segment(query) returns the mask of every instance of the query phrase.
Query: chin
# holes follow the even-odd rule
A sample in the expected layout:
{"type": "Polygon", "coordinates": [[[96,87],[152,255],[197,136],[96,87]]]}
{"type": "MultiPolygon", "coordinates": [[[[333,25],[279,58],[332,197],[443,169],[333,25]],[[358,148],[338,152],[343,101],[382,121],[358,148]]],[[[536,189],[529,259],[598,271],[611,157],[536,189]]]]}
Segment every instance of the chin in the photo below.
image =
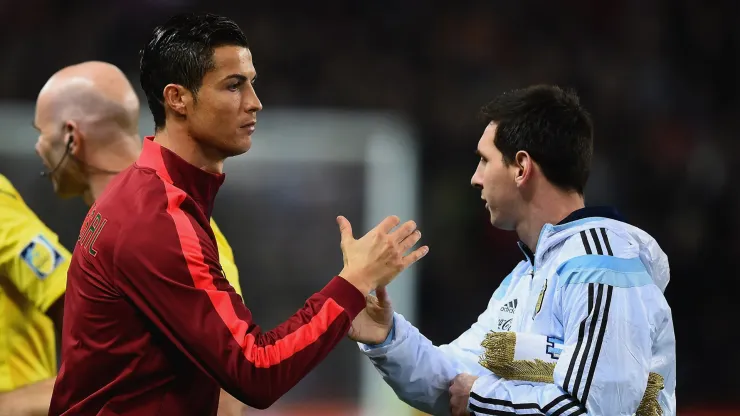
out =
{"type": "Polygon", "coordinates": [[[245,153],[251,149],[252,141],[251,136],[243,133],[240,133],[230,141],[222,144],[221,150],[225,157],[231,157],[240,155],[245,153]]]}
{"type": "Polygon", "coordinates": [[[491,225],[498,229],[506,231],[511,231],[516,230],[512,222],[507,220],[498,213],[493,213],[495,212],[490,211],[490,219],[491,225]]]}
{"type": "Polygon", "coordinates": [[[224,157],[232,157],[240,155],[245,153],[250,150],[251,146],[251,140],[248,144],[238,143],[237,145],[227,149],[224,149],[224,157]]]}

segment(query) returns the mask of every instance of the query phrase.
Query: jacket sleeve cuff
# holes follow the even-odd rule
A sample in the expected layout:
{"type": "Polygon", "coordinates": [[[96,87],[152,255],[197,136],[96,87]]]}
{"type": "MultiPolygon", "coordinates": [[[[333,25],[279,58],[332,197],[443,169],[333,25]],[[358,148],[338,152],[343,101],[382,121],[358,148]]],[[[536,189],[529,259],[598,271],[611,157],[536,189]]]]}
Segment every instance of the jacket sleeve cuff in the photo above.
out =
{"type": "Polygon", "coordinates": [[[394,312],[393,321],[393,325],[386,340],[382,343],[377,345],[369,345],[357,342],[359,350],[371,358],[384,356],[395,351],[399,348],[403,348],[406,343],[407,339],[415,329],[406,321],[404,317],[396,312],[394,312]]]}
{"type": "Polygon", "coordinates": [[[331,298],[345,310],[352,320],[366,307],[366,301],[364,295],[355,287],[343,278],[336,275],[319,293],[331,298]]]}

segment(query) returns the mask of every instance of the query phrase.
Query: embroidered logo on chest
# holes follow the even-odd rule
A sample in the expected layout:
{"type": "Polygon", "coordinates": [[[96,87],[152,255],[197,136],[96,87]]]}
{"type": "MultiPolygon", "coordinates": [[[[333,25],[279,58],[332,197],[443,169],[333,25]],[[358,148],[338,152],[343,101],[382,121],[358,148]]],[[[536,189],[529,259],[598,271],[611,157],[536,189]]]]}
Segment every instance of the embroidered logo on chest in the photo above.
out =
{"type": "Polygon", "coordinates": [[[511,327],[513,316],[516,310],[519,300],[515,299],[504,304],[500,309],[501,316],[498,321],[497,329],[501,331],[509,331],[511,327]]]}

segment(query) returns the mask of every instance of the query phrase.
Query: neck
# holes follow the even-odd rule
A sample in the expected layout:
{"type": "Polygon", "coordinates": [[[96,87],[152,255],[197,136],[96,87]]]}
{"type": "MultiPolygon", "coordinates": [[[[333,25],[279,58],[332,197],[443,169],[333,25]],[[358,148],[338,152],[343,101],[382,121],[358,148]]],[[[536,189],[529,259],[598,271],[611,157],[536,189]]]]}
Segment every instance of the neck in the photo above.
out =
{"type": "Polygon", "coordinates": [[[169,123],[169,125],[156,132],[154,138],[157,143],[173,152],[187,162],[201,169],[211,173],[221,174],[223,171],[224,158],[219,155],[214,155],[214,152],[204,147],[181,126],[174,123],[169,123]]]}
{"type": "Polygon", "coordinates": [[[557,224],[573,212],[584,207],[585,205],[583,196],[575,192],[566,192],[555,189],[551,189],[548,193],[540,194],[538,198],[528,201],[525,210],[525,217],[516,225],[516,231],[520,240],[526,244],[531,250],[535,251],[537,246],[540,233],[545,224],[557,224]]]}
{"type": "Polygon", "coordinates": [[[98,150],[95,154],[99,156],[95,161],[93,166],[102,168],[104,171],[92,169],[87,178],[88,188],[83,195],[83,199],[88,206],[92,205],[102,193],[112,179],[119,173],[134,163],[137,159],[141,151],[141,145],[139,135],[126,135],[113,140],[114,145],[104,150],[98,150]]]}
{"type": "Polygon", "coordinates": [[[114,178],[116,174],[112,173],[98,173],[90,175],[88,179],[88,187],[87,191],[83,195],[83,199],[86,204],[90,206],[95,202],[102,193],[110,181],[114,178]]]}

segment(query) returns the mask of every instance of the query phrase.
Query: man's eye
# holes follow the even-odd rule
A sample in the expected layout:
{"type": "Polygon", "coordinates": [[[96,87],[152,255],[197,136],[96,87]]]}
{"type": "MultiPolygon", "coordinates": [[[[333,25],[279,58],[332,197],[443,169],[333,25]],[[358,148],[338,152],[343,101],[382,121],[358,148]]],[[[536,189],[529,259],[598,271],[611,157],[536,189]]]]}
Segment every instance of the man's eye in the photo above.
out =
{"type": "Polygon", "coordinates": [[[238,90],[240,86],[240,83],[235,83],[228,86],[229,90],[234,91],[238,90]]]}

